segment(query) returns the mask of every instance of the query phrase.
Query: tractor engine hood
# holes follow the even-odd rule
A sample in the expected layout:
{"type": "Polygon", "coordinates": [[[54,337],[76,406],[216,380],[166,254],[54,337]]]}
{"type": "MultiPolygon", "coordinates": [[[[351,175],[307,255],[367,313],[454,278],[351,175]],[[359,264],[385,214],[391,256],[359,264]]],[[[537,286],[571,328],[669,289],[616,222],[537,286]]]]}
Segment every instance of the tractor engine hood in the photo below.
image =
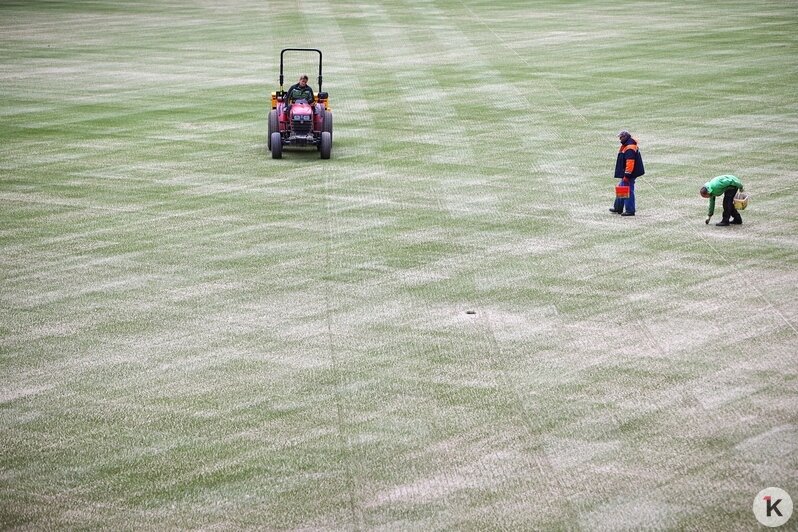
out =
{"type": "Polygon", "coordinates": [[[290,111],[290,117],[292,137],[312,137],[312,133],[314,122],[314,117],[311,105],[306,102],[303,101],[292,104],[290,111]]]}
{"type": "Polygon", "coordinates": [[[297,102],[291,105],[290,114],[292,118],[296,115],[312,115],[313,111],[311,105],[305,102],[297,102]]]}

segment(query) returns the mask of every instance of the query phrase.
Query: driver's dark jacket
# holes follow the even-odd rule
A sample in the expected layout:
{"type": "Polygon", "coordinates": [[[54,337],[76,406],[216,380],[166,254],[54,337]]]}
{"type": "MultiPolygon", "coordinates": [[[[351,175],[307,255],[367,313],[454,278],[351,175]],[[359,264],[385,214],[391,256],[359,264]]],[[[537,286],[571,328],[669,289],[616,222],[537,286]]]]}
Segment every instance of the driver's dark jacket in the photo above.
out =
{"type": "Polygon", "coordinates": [[[305,100],[311,104],[315,103],[315,99],[313,89],[307,84],[303,89],[298,83],[291,86],[286,92],[286,96],[285,98],[286,102],[291,103],[301,99],[305,100]]]}

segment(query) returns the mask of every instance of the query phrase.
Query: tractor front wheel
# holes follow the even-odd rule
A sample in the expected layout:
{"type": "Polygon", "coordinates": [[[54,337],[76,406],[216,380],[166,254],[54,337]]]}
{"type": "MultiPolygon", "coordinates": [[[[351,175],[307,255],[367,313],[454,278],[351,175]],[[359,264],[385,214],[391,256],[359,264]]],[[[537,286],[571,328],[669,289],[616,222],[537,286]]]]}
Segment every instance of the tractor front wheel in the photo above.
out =
{"type": "Polygon", "coordinates": [[[323,131],[321,135],[320,145],[321,159],[329,159],[331,155],[332,143],[332,137],[330,133],[331,132],[323,131]]]}
{"type": "Polygon", "coordinates": [[[282,155],[282,140],[280,132],[273,132],[270,137],[270,147],[273,159],[281,159],[282,155]]]}

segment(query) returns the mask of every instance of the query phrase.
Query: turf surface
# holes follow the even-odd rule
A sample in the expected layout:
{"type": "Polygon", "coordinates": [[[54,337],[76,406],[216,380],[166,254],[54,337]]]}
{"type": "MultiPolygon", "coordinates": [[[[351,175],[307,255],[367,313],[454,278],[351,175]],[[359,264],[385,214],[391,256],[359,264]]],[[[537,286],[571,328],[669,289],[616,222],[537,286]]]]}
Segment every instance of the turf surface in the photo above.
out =
{"type": "MultiPolygon", "coordinates": [[[[649,2],[437,1],[345,2],[173,2],[25,1],[0,3],[0,469],[0,528],[609,529],[743,529],[757,527],[750,505],[759,490],[776,485],[798,497],[798,109],[798,6],[780,1],[649,2]],[[269,93],[276,89],[282,47],[321,47],[335,124],[332,160],[320,161],[317,152],[286,151],[278,162],[265,149],[269,93]],[[638,216],[627,220],[610,214],[617,132],[628,127],[639,141],[648,172],[638,183],[638,216]],[[706,227],[698,186],[724,172],[739,175],[753,197],[742,227],[706,227]]],[[[314,60],[292,55],[285,87],[306,71],[317,88],[314,60]]]]}

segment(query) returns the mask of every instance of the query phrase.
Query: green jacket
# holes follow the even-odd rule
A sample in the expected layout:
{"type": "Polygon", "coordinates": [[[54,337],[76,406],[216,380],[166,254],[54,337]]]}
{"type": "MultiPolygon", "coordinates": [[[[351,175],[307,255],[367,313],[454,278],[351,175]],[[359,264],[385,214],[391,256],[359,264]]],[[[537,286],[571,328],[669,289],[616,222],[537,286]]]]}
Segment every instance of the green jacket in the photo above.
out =
{"type": "Polygon", "coordinates": [[[712,216],[714,214],[715,202],[715,198],[724,194],[725,191],[730,187],[736,187],[739,191],[743,191],[743,185],[739,178],[733,175],[722,175],[714,178],[704,185],[710,195],[709,202],[708,216],[712,216]]]}
{"type": "Polygon", "coordinates": [[[307,84],[303,89],[298,83],[291,86],[286,93],[285,101],[291,103],[301,99],[305,100],[311,105],[315,103],[315,99],[313,89],[307,84]]]}

